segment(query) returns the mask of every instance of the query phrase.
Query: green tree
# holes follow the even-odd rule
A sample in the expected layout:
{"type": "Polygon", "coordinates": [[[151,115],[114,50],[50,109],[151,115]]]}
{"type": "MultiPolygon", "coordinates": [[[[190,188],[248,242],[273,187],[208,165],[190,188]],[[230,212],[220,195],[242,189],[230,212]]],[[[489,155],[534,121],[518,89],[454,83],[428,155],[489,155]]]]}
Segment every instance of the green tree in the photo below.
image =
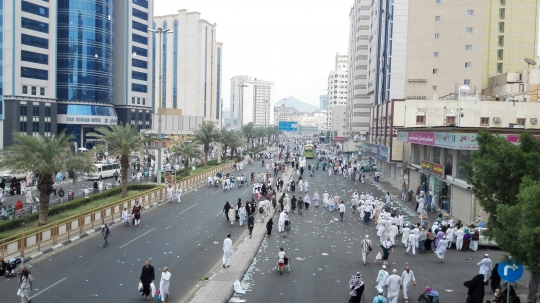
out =
{"type": "Polygon", "coordinates": [[[253,139],[255,136],[255,132],[254,123],[251,122],[245,125],[242,125],[241,131],[244,138],[246,138],[249,147],[250,144],[252,148],[253,146],[253,139]]]}
{"type": "Polygon", "coordinates": [[[494,237],[501,249],[509,253],[515,261],[520,262],[528,266],[531,273],[536,276],[540,276],[540,227],[537,223],[540,219],[540,171],[539,167],[540,159],[540,142],[533,137],[529,132],[525,132],[520,135],[520,142],[519,147],[510,143],[503,137],[490,134],[486,132],[480,132],[477,137],[479,145],[478,151],[474,151],[470,162],[461,162],[465,169],[467,182],[472,185],[472,191],[484,209],[489,215],[488,228],[489,236],[494,237]]]}
{"type": "Polygon", "coordinates": [[[204,167],[208,166],[208,155],[211,143],[219,141],[219,131],[215,124],[209,121],[204,121],[199,127],[199,128],[194,131],[194,138],[196,142],[203,145],[204,155],[204,167]]]}
{"type": "Polygon", "coordinates": [[[266,137],[266,129],[264,128],[256,128],[255,131],[255,137],[259,140],[259,144],[263,144],[263,138],[266,137]]]}
{"type": "Polygon", "coordinates": [[[106,127],[97,127],[94,132],[87,134],[91,137],[98,139],[100,143],[97,147],[98,151],[104,152],[106,151],[114,155],[120,155],[121,175],[120,173],[122,188],[122,196],[123,198],[127,196],[128,179],[128,171],[130,166],[129,159],[132,152],[138,152],[139,157],[143,158],[145,143],[150,141],[151,139],[144,137],[138,130],[137,124],[126,124],[121,123],[117,125],[110,125],[106,127]]]}
{"type": "Polygon", "coordinates": [[[73,137],[62,132],[58,135],[49,137],[37,136],[31,136],[15,132],[13,136],[15,144],[0,151],[0,168],[17,170],[34,173],[39,175],[37,188],[40,192],[39,213],[39,226],[47,224],[50,194],[53,192],[53,185],[55,182],[55,176],[57,172],[68,171],[75,181],[76,179],[75,171],[92,172],[95,168],[89,153],[75,153],[71,152],[70,141],[73,137]]]}
{"type": "Polygon", "coordinates": [[[201,160],[203,155],[203,153],[198,146],[190,142],[190,143],[183,142],[180,146],[174,146],[171,150],[174,158],[181,156],[184,160],[184,174],[185,176],[189,175],[189,159],[194,158],[201,160]]]}
{"type": "Polygon", "coordinates": [[[230,148],[231,150],[230,158],[232,159],[233,155],[233,150],[239,146],[240,144],[240,139],[238,133],[230,130],[226,130],[224,129],[220,131],[220,142],[222,143],[225,154],[226,156],[227,149],[230,148]]]}

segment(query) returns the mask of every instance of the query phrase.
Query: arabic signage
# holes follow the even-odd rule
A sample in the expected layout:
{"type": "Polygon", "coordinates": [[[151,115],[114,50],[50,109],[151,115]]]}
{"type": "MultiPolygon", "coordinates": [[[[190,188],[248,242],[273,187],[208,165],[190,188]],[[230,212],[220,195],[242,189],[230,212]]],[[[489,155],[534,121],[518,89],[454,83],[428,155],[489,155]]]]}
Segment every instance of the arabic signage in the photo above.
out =
{"type": "Polygon", "coordinates": [[[422,161],[421,164],[421,168],[426,171],[428,171],[436,175],[443,177],[445,176],[444,173],[444,166],[439,164],[434,163],[425,161],[422,161]]]}
{"type": "MultiPolygon", "coordinates": [[[[403,142],[423,145],[434,146],[444,148],[460,150],[478,150],[477,134],[473,133],[458,133],[436,132],[406,132],[400,131],[397,135],[398,142],[403,142]]],[[[515,134],[508,135],[504,134],[500,134],[499,136],[506,138],[508,142],[518,145],[519,143],[519,135],[515,134]]],[[[535,135],[534,137],[540,140],[540,135],[535,135]]]]}
{"type": "Polygon", "coordinates": [[[388,162],[389,160],[389,147],[380,145],[367,143],[367,152],[373,157],[383,161],[388,162]]]}

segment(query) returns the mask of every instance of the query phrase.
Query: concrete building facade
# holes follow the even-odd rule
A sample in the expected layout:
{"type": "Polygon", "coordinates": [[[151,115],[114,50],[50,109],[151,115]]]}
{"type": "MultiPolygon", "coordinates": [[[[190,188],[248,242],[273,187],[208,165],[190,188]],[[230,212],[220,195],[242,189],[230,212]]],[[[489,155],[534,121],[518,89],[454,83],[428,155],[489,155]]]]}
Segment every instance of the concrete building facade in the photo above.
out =
{"type": "Polygon", "coordinates": [[[319,98],[320,104],[319,106],[321,110],[323,110],[327,109],[328,105],[328,96],[326,95],[320,95],[319,98]]]}
{"type": "Polygon", "coordinates": [[[540,99],[539,87],[540,83],[540,69],[526,69],[520,72],[505,73],[489,78],[487,87],[482,90],[482,95],[485,95],[493,97],[499,101],[514,102],[538,102],[540,99]]]}
{"type": "Polygon", "coordinates": [[[342,113],[347,110],[339,109],[334,115],[334,107],[346,107],[347,103],[348,83],[348,57],[347,53],[337,53],[335,57],[334,69],[329,73],[328,80],[327,97],[328,95],[328,129],[334,132],[336,136],[344,136],[347,131],[344,122],[348,116],[342,113]],[[340,120],[334,123],[334,118],[340,120]]]}
{"type": "Polygon", "coordinates": [[[241,126],[252,122],[257,126],[265,126],[272,125],[274,120],[274,110],[271,110],[271,102],[273,82],[255,78],[241,83],[243,84],[240,91],[240,98],[242,113],[239,119],[241,126]]]}
{"type": "MultiPolygon", "coordinates": [[[[154,16],[153,28],[159,27],[172,30],[173,34],[162,34],[162,51],[159,55],[159,45],[153,46],[157,55],[152,62],[161,62],[161,72],[162,84],[161,96],[154,96],[154,110],[160,107],[164,108],[181,109],[184,116],[202,116],[208,121],[220,122],[221,116],[223,45],[216,40],[216,25],[200,18],[200,12],[189,12],[184,9],[175,14],[164,16],[154,16]]],[[[156,91],[158,90],[159,77],[157,68],[153,79],[156,91]]],[[[155,41],[159,43],[157,35],[153,34],[155,41]]]]}
{"type": "Polygon", "coordinates": [[[230,106],[231,120],[232,124],[234,125],[238,124],[239,118],[241,115],[241,107],[240,109],[241,103],[241,96],[242,84],[251,78],[247,75],[237,75],[231,78],[230,106]]]}

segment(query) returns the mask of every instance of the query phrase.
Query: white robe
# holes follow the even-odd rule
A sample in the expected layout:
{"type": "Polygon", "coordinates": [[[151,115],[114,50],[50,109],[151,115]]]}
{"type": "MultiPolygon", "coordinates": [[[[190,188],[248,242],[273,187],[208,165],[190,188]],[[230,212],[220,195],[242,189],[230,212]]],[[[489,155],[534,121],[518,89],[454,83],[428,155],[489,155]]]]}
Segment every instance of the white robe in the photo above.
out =
{"type": "Polygon", "coordinates": [[[491,259],[484,257],[478,264],[477,262],[477,266],[480,266],[479,273],[480,274],[484,275],[485,278],[484,281],[487,281],[487,275],[492,268],[492,263],[491,259]]]}
{"type": "Polygon", "coordinates": [[[394,246],[395,244],[395,238],[398,233],[398,229],[396,225],[391,225],[388,230],[388,236],[389,236],[391,241],[394,246]]]}
{"type": "Polygon", "coordinates": [[[379,270],[378,276],[376,280],[377,284],[376,289],[383,288],[387,279],[389,275],[387,271],[380,269],[382,270],[379,270]]]}
{"type": "Polygon", "coordinates": [[[241,207],[239,210],[239,221],[240,225],[243,225],[244,221],[245,223],[246,215],[247,215],[245,207],[241,207]]]}
{"type": "Polygon", "coordinates": [[[328,203],[329,195],[329,194],[325,192],[323,195],[323,207],[326,207],[328,203]]]}
{"type": "Polygon", "coordinates": [[[385,283],[386,286],[387,284],[387,295],[388,303],[397,303],[398,301],[399,292],[401,284],[401,277],[395,274],[391,274],[387,279],[385,283]]]}
{"type": "Polygon", "coordinates": [[[288,217],[286,213],[281,211],[278,223],[278,232],[280,232],[284,231],[285,221],[289,220],[288,219],[288,217]]]}
{"type": "Polygon", "coordinates": [[[440,259],[444,259],[444,256],[447,249],[447,242],[445,239],[441,239],[436,249],[436,253],[437,255],[440,259]]]}
{"type": "Polygon", "coordinates": [[[169,289],[171,273],[168,271],[166,272],[162,272],[161,279],[159,287],[161,296],[162,297],[162,301],[165,301],[166,296],[169,294],[169,289]]]}
{"type": "Polygon", "coordinates": [[[408,295],[411,287],[415,281],[415,277],[413,271],[411,270],[410,269],[408,274],[407,271],[403,271],[402,275],[401,276],[401,282],[403,289],[403,294],[406,301],[408,299],[408,295]]]}
{"type": "Polygon", "coordinates": [[[404,229],[403,227],[402,238],[401,242],[407,246],[410,233],[410,228],[406,227],[404,229]]]}
{"type": "Polygon", "coordinates": [[[179,188],[176,190],[177,202],[180,202],[181,200],[182,190],[183,189],[179,188]]]}
{"type": "Polygon", "coordinates": [[[230,238],[226,238],[223,243],[223,265],[228,266],[229,264],[229,259],[233,252],[233,248],[232,241],[230,238]]]}

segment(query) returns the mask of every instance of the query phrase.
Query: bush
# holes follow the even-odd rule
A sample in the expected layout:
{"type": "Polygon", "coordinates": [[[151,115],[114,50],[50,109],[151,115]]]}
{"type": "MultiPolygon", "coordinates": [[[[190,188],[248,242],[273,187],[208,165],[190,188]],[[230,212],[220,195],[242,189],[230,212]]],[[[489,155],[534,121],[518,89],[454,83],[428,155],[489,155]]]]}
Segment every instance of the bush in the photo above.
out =
{"type": "MultiPolygon", "coordinates": [[[[189,174],[188,176],[184,175],[184,170],[183,166],[178,170],[176,172],[176,181],[182,180],[184,178],[189,177],[189,174]]],[[[208,161],[208,168],[219,165],[217,159],[213,159],[208,161]]],[[[204,163],[200,163],[200,164],[195,165],[196,168],[199,168],[204,166],[204,163]]],[[[157,177],[155,174],[152,178],[152,179],[154,183],[157,182],[157,177]]],[[[223,164],[229,161],[231,161],[224,158],[223,157],[221,165],[222,164],[223,164]]],[[[190,165],[189,169],[191,172],[191,167],[194,167],[190,165]]]]}
{"type": "MultiPolygon", "coordinates": [[[[75,209],[88,203],[99,200],[111,197],[111,196],[120,195],[122,191],[122,187],[115,187],[115,188],[107,190],[101,193],[90,195],[88,199],[81,197],[65,203],[53,206],[49,208],[48,215],[51,216],[59,214],[69,210],[75,209]]],[[[39,220],[39,213],[37,212],[32,214],[26,215],[21,218],[14,219],[0,222],[0,232],[2,232],[18,228],[24,225],[39,220]]],[[[128,190],[137,191],[144,191],[152,189],[156,187],[156,185],[148,184],[136,184],[128,186],[128,190]]]]}

